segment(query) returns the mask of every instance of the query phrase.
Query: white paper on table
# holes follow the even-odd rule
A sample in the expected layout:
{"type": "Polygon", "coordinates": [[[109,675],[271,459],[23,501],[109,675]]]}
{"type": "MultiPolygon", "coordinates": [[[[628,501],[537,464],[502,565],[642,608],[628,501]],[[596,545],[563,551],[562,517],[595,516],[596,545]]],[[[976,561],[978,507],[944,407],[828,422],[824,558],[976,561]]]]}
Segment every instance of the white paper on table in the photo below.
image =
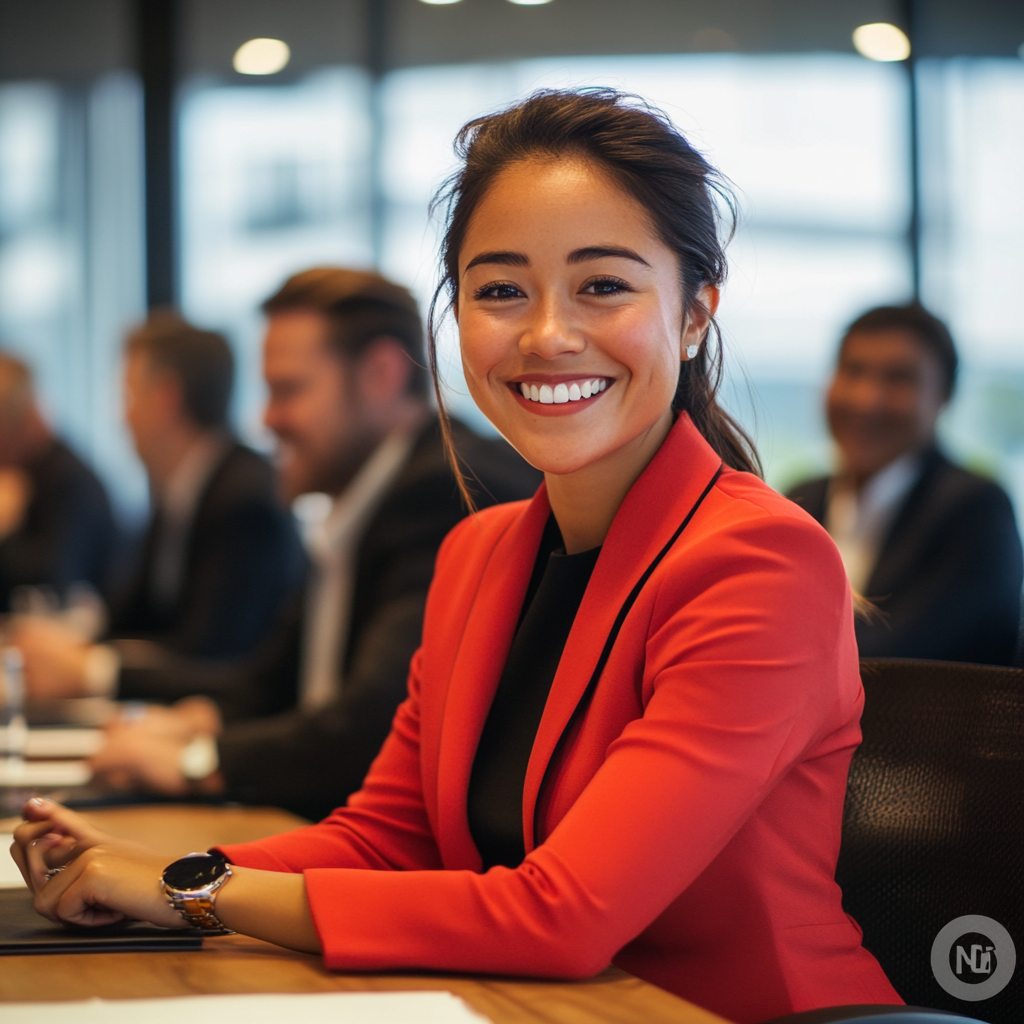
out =
{"type": "Polygon", "coordinates": [[[29,728],[24,754],[29,758],[88,758],[98,753],[103,741],[103,730],[95,728],[29,728]]]}
{"type": "Polygon", "coordinates": [[[0,833],[0,889],[25,888],[25,883],[19,870],[10,854],[10,847],[13,841],[13,835],[9,833],[0,833]]]}
{"type": "Polygon", "coordinates": [[[482,1024],[488,1019],[471,1010],[460,998],[447,991],[410,991],[190,996],[158,999],[92,1000],[84,1002],[8,1003],[3,1005],[3,1024],[110,1024],[192,1024],[196,1021],[211,1020],[223,1024],[279,1024],[283,1021],[295,1020],[307,1024],[482,1024]]]}
{"type": "Polygon", "coordinates": [[[92,775],[91,770],[85,760],[54,760],[26,761],[13,767],[7,759],[0,759],[0,785],[24,787],[46,787],[81,786],[89,782],[92,775]]]}

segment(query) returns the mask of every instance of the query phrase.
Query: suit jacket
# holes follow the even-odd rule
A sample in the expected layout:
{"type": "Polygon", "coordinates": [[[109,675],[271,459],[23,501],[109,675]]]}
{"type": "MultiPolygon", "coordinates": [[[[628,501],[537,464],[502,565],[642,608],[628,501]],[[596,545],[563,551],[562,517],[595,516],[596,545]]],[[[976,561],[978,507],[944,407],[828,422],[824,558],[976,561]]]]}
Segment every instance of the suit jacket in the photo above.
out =
{"type": "MultiPolygon", "coordinates": [[[[309,817],[321,818],[358,788],[386,736],[396,708],[404,697],[409,662],[420,641],[424,607],[439,545],[465,512],[445,457],[437,421],[422,431],[408,459],[376,509],[358,545],[352,606],[344,649],[343,690],[329,705],[311,714],[295,710],[300,679],[305,598],[292,602],[263,646],[251,658],[228,666],[178,662],[161,669],[124,672],[122,688],[141,698],[167,700],[201,691],[215,698],[230,723],[219,740],[220,768],[230,797],[247,803],[279,805],[309,817]]],[[[504,441],[485,440],[458,423],[453,423],[454,440],[480,505],[521,498],[533,492],[541,479],[504,441]]]]}
{"type": "MultiPolygon", "coordinates": [[[[158,514],[152,518],[143,541],[141,558],[126,592],[113,609],[109,634],[115,638],[141,638],[157,642],[173,652],[208,658],[230,658],[252,651],[265,636],[288,596],[293,593],[303,574],[305,561],[293,520],[278,498],[274,471],[265,458],[236,442],[213,472],[200,497],[190,529],[181,586],[171,607],[161,607],[154,601],[152,580],[160,525],[158,514]]],[[[120,696],[134,696],[129,686],[120,696]]]]}
{"type": "MultiPolygon", "coordinates": [[[[864,593],[882,613],[873,621],[858,621],[855,628],[862,657],[901,657],[1008,665],[1017,641],[1023,573],[1021,543],[1009,498],[998,485],[952,464],[939,450],[925,453],[921,475],[896,514],[864,593]]],[[[797,486],[788,495],[821,523],[825,520],[829,478],[818,478],[797,486]]]]}
{"type": "Polygon", "coordinates": [[[555,676],[529,761],[522,808],[527,857],[520,867],[482,870],[467,820],[467,789],[476,747],[505,661],[549,509],[543,487],[531,502],[492,508],[454,530],[440,552],[407,697],[361,791],[321,824],[223,851],[238,865],[305,873],[307,895],[328,968],[350,971],[422,969],[577,978],[592,975],[610,962],[741,1024],[826,1005],[900,1001],[874,959],[861,946],[859,928],[844,914],[835,878],[847,769],[858,742],[862,700],[850,592],[835,546],[814,521],[751,475],[720,468],[719,459],[684,414],[620,507],[596,564],[555,676]],[[690,521],[636,595],[603,666],[607,641],[643,574],[688,517],[690,521]]]}
{"type": "Polygon", "coordinates": [[[11,591],[21,585],[51,586],[61,597],[72,583],[87,582],[102,594],[110,581],[108,574],[117,549],[118,533],[105,489],[93,471],[61,441],[55,439],[43,453],[25,467],[33,490],[22,522],[16,530],[0,542],[0,604],[8,611],[11,591]]]}

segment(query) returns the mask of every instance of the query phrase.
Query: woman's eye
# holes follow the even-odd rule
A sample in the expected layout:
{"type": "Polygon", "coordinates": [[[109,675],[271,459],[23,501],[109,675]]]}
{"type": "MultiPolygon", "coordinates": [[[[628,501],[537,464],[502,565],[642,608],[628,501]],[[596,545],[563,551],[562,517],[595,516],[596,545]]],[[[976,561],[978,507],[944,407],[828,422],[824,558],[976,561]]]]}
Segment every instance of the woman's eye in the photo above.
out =
{"type": "Polygon", "coordinates": [[[499,282],[488,284],[476,290],[474,297],[479,300],[483,299],[500,300],[508,300],[523,297],[522,291],[516,286],[512,284],[499,282]]]}
{"type": "Polygon", "coordinates": [[[613,295],[633,290],[625,281],[615,278],[600,278],[594,280],[588,281],[581,290],[584,294],[590,294],[600,296],[613,295]]]}

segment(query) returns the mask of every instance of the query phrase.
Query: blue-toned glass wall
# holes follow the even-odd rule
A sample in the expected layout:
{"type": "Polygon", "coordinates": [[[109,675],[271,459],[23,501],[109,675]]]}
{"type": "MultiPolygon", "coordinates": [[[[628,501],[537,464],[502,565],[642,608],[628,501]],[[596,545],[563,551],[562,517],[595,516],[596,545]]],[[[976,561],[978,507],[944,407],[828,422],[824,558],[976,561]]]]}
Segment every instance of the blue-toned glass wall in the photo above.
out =
{"type": "Polygon", "coordinates": [[[370,214],[368,92],[367,75],[357,68],[332,68],[310,75],[296,84],[223,87],[193,84],[182,99],[180,121],[182,305],[187,315],[206,326],[225,330],[232,338],[239,361],[239,386],[236,402],[237,422],[248,439],[260,444],[262,392],[259,376],[260,303],[291,273],[318,263],[366,266],[372,263],[370,214]]]}
{"type": "Polygon", "coordinates": [[[958,341],[963,368],[958,397],[942,425],[946,444],[965,461],[1002,479],[1013,490],[1019,521],[1024,519],[1024,187],[1024,59],[961,59],[921,63],[923,206],[923,299],[949,321],[958,341]]]}
{"type": "Polygon", "coordinates": [[[58,429],[108,479],[122,513],[135,517],[145,504],[145,481],[120,424],[120,342],[126,329],[144,310],[141,212],[140,95],[136,80],[129,74],[115,73],[100,77],[87,86],[27,81],[0,85],[0,342],[32,364],[45,407],[58,429]]]}

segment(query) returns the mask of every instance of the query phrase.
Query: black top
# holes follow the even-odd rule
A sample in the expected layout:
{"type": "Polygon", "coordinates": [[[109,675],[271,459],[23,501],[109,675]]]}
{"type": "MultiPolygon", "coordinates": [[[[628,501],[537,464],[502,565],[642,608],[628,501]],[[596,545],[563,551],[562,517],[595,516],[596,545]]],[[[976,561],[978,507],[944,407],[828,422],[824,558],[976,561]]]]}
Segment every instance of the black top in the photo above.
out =
{"type": "Polygon", "coordinates": [[[524,785],[529,759],[548,695],[567,640],[601,548],[568,556],[558,527],[552,515],[545,529],[513,642],[477,748],[468,793],[468,818],[471,834],[482,857],[484,870],[498,864],[516,868],[525,857],[522,811],[524,785]]]}
{"type": "MultiPolygon", "coordinates": [[[[1018,636],[1022,579],[1024,575],[1021,542],[1009,496],[996,484],[954,465],[934,448],[924,454],[920,476],[903,503],[881,545],[878,558],[864,592],[883,614],[870,620],[857,618],[856,633],[861,657],[910,658],[1009,665],[1018,636]]],[[[820,522],[825,520],[829,480],[823,477],[797,486],[787,495],[820,522]]]]}

